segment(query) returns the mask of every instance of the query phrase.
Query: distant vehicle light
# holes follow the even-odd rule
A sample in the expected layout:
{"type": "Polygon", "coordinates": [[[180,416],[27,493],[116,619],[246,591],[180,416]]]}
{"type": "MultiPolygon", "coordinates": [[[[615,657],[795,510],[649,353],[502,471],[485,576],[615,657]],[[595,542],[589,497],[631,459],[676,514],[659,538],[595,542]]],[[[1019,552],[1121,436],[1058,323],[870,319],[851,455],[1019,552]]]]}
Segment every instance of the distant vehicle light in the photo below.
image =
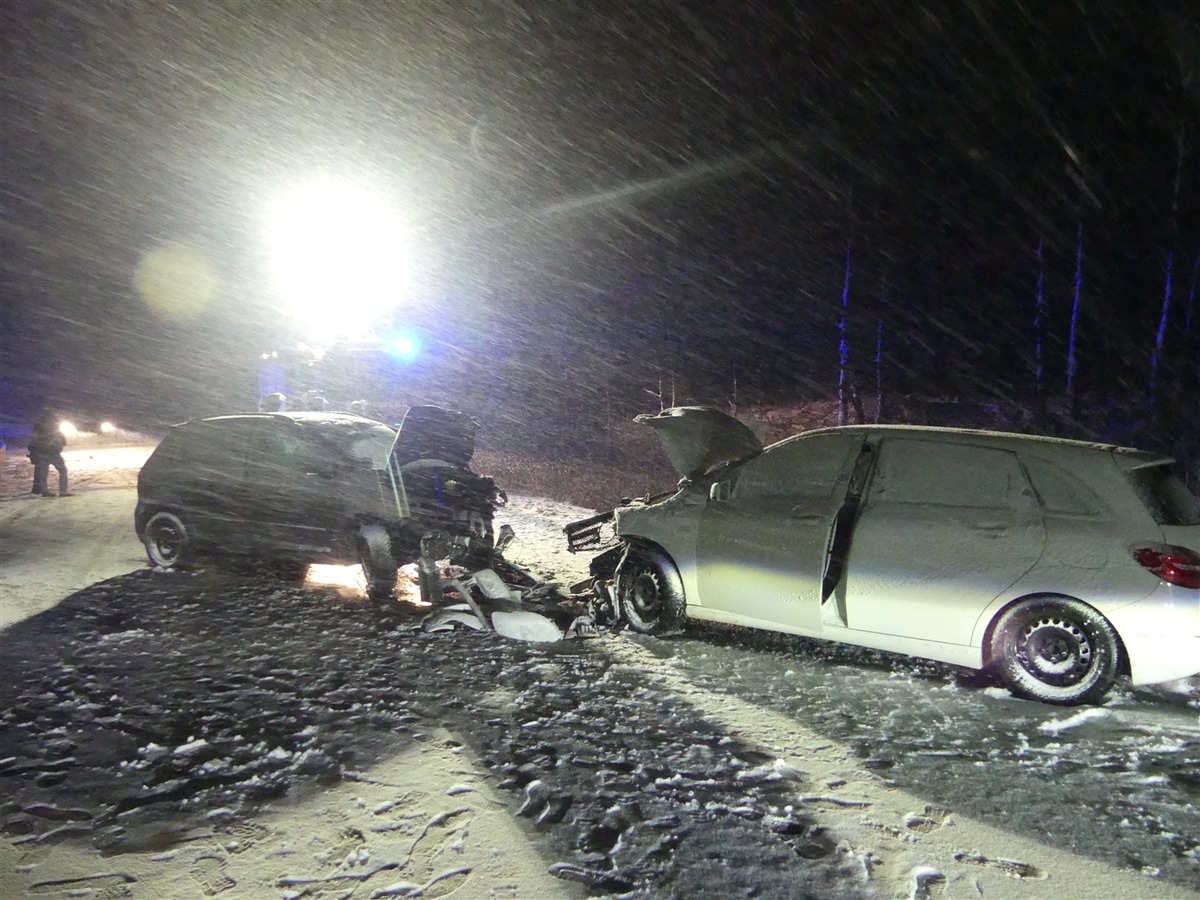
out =
{"type": "Polygon", "coordinates": [[[112,423],[108,421],[100,422],[99,429],[102,434],[113,434],[117,431],[117,427],[112,423]]]}
{"type": "Polygon", "coordinates": [[[73,438],[78,435],[78,431],[75,425],[68,421],[61,421],[59,424],[59,431],[64,437],[73,438]]]}

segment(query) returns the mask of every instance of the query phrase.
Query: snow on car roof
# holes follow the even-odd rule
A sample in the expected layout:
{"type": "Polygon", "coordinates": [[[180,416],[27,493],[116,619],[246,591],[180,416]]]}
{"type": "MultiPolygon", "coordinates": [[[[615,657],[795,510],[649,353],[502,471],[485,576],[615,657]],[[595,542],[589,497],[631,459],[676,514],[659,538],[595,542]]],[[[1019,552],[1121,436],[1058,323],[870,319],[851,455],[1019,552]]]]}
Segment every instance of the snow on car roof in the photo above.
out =
{"type": "Polygon", "coordinates": [[[283,412],[253,412],[235,413],[195,418],[181,424],[190,424],[198,422],[218,422],[249,419],[263,419],[272,418],[293,420],[297,423],[342,426],[381,426],[394,431],[394,427],[382,422],[349,413],[314,411],[287,411],[283,412]]]}
{"type": "Polygon", "coordinates": [[[888,424],[835,426],[805,431],[784,440],[824,433],[858,433],[862,434],[903,433],[940,435],[974,439],[982,443],[1041,443],[1046,445],[1122,453],[1148,458],[1168,458],[1148,450],[1095,441],[1087,441],[1042,435],[975,429],[916,425],[888,424]]]}

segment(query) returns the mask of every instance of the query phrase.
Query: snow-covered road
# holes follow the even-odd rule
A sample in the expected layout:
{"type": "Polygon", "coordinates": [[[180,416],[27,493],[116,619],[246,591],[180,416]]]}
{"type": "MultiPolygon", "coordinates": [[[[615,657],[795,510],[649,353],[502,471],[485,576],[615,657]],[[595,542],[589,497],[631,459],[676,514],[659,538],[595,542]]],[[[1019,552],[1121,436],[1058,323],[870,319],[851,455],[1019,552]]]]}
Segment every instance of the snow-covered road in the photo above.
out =
{"type": "Polygon", "coordinates": [[[983,685],[971,673],[819,642],[714,631],[691,631],[687,639],[673,643],[671,665],[687,680],[778,712],[802,726],[850,746],[862,763],[897,785],[941,807],[988,822],[1002,821],[1017,833],[1038,834],[1049,843],[1126,867],[1200,886],[1200,706],[1193,684],[1180,683],[1174,691],[1117,689],[1102,708],[1065,709],[1014,699],[1005,689],[983,685]]]}
{"type": "MultiPolygon", "coordinates": [[[[162,573],[141,567],[83,586],[72,568],[74,554],[129,549],[133,492],[117,489],[0,513],[0,540],[61,515],[88,521],[73,542],[4,558],[5,592],[57,576],[65,600],[0,631],[0,782],[5,786],[3,888],[37,894],[109,889],[116,871],[130,888],[168,897],[220,893],[227,897],[398,896],[424,885],[425,896],[577,896],[591,892],[641,896],[900,897],[1144,897],[1200,895],[1197,698],[1185,684],[1176,692],[1117,692],[1105,707],[1079,712],[1023,703],[941,667],[809,641],[698,627],[668,641],[615,635],[544,646],[470,631],[427,634],[418,627],[426,611],[404,600],[382,610],[343,586],[289,587],[220,573],[162,573]],[[354,791],[323,833],[305,803],[354,791]],[[438,854],[416,852],[439,828],[447,833],[438,854]],[[68,846],[93,853],[63,863],[68,846]]],[[[503,515],[519,534],[509,557],[571,583],[587,568],[562,548],[560,526],[584,511],[520,496],[503,515]]]]}

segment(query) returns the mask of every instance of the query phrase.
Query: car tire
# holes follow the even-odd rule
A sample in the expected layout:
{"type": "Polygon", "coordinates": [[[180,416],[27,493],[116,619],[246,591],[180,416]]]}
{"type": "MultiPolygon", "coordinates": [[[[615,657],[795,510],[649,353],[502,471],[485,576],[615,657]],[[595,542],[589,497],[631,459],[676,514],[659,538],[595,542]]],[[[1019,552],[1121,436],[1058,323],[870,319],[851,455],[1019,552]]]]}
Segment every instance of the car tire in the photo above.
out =
{"type": "Polygon", "coordinates": [[[390,538],[387,532],[380,524],[364,525],[359,529],[357,541],[359,559],[366,582],[366,591],[369,598],[378,601],[385,600],[391,596],[395,589],[398,577],[398,565],[392,551],[390,538]]]}
{"type": "Polygon", "coordinates": [[[143,541],[151,566],[167,569],[186,567],[193,558],[194,551],[192,534],[180,516],[173,512],[163,510],[155,513],[147,520],[143,533],[143,541]]]}
{"type": "Polygon", "coordinates": [[[682,582],[677,569],[671,560],[663,551],[650,547],[631,546],[615,573],[617,600],[621,615],[633,630],[643,634],[662,635],[681,631],[685,618],[686,606],[682,582]]]}
{"type": "Polygon", "coordinates": [[[1121,668],[1122,656],[1121,644],[1113,627],[1100,613],[1081,601],[1064,597],[1025,600],[1005,610],[996,622],[990,644],[990,658],[1001,679],[1014,695],[1046,703],[1066,706],[1099,702],[1111,689],[1121,668]]]}

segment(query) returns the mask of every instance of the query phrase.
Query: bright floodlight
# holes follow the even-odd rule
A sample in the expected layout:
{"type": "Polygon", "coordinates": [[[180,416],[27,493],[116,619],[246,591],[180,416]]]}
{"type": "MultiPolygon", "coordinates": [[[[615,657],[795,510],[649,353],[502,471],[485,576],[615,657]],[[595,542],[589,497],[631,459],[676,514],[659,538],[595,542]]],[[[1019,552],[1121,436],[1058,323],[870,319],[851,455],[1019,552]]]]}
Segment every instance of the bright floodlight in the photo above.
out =
{"type": "Polygon", "coordinates": [[[100,422],[99,428],[100,432],[106,434],[114,434],[117,430],[116,426],[112,423],[108,421],[100,422]]]}
{"type": "Polygon", "coordinates": [[[78,431],[76,427],[73,423],[64,420],[59,422],[59,431],[64,437],[71,438],[77,437],[78,431]]]}
{"type": "Polygon", "coordinates": [[[308,337],[326,341],[368,334],[373,324],[392,312],[408,291],[412,279],[407,238],[396,213],[374,195],[350,185],[328,182],[309,185],[283,197],[272,210],[268,226],[268,244],[273,284],[285,307],[285,314],[294,319],[308,337]]]}

